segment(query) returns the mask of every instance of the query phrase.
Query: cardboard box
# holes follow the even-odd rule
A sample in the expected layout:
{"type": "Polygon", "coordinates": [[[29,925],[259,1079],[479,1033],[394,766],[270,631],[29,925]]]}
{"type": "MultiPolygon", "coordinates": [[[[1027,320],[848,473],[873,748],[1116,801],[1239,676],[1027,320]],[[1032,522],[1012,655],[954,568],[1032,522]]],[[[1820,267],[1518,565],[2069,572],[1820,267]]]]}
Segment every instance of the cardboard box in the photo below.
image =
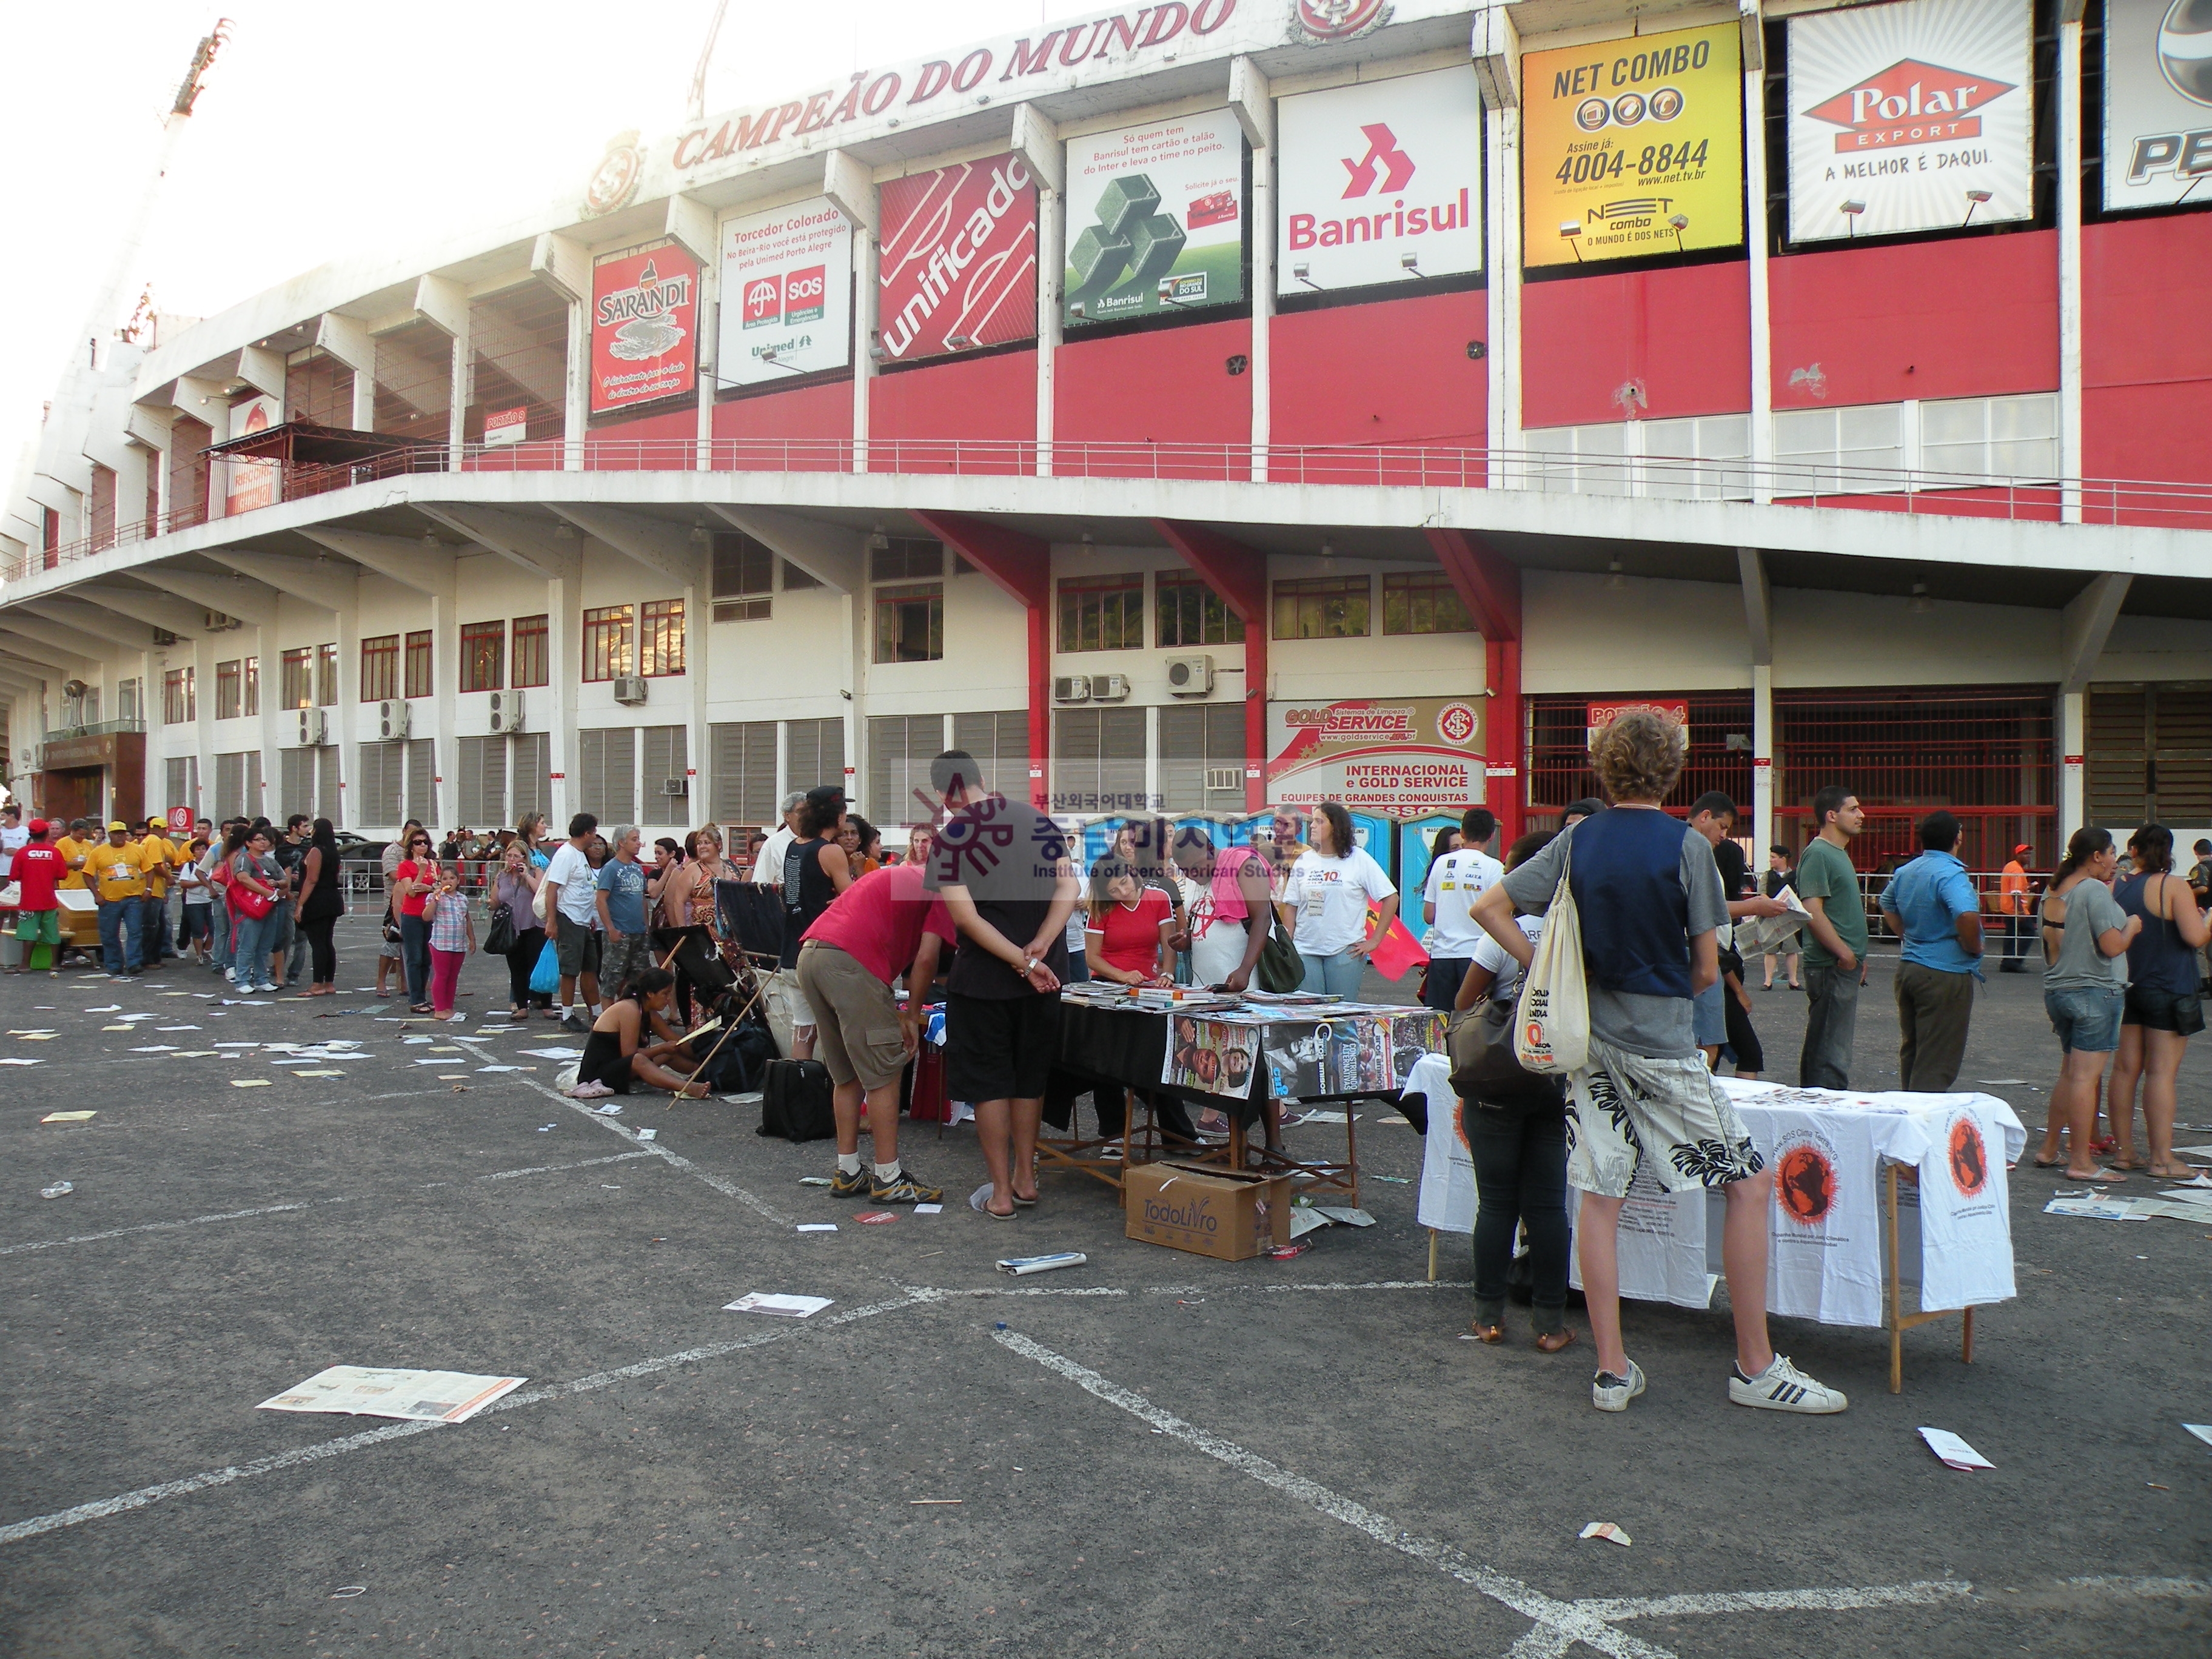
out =
{"type": "Polygon", "coordinates": [[[1224,1261],[1249,1260],[1272,1246],[1288,1244],[1291,1194],[1289,1179],[1202,1165],[1160,1162],[1131,1167],[1124,1172],[1126,1237],[1224,1261]]]}

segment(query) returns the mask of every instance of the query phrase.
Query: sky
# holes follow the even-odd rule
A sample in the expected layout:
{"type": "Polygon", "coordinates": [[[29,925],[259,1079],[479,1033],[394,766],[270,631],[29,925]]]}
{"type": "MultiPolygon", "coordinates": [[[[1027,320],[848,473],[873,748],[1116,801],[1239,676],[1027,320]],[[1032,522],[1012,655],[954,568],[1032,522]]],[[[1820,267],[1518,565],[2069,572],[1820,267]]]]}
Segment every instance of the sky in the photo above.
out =
{"type": "MultiPolygon", "coordinates": [[[[210,315],[285,279],[390,239],[426,248],[480,216],[497,221],[580,188],[611,135],[635,127],[649,138],[679,125],[715,0],[669,0],[649,9],[550,0],[524,9],[486,0],[386,0],[362,9],[289,0],[82,0],[72,7],[9,6],[9,86],[0,102],[0,153],[13,155],[14,253],[0,267],[0,487],[4,489],[70,354],[85,349],[87,312],[112,270],[158,161],[161,122],[198,40],[226,15],[233,24],[184,137],[137,256],[127,265],[119,322],[149,282],[160,311],[210,315]]],[[[707,83],[709,112],[799,91],[869,64],[915,56],[1088,8],[1058,0],[816,0],[796,7],[732,0],[707,83]]]]}

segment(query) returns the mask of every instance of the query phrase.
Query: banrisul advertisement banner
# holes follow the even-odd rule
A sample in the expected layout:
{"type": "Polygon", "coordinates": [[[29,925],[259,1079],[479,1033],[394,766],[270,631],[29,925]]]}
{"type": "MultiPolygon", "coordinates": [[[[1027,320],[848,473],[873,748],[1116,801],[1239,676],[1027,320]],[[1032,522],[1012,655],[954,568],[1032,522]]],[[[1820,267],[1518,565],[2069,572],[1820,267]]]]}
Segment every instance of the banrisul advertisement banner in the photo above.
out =
{"type": "Polygon", "coordinates": [[[722,228],[722,278],[717,374],[721,386],[754,386],[788,380],[799,374],[845,368],[851,362],[852,307],[851,224],[826,198],[815,198],[782,209],[732,219],[722,228]]]}
{"type": "Polygon", "coordinates": [[[1064,275],[1063,318],[1072,326],[1238,302],[1243,298],[1244,151],[1242,131],[1226,109],[1074,138],[1066,144],[1066,230],[1068,262],[1064,275]]]}
{"type": "Polygon", "coordinates": [[[2103,203],[2108,210],[2162,206],[2184,201],[2212,201],[2212,0],[2107,0],[2105,30],[2103,203]]]}
{"type": "Polygon", "coordinates": [[[1459,812],[1484,799],[1483,724],[1480,696],[1354,699],[1328,702],[1273,702],[1268,705],[1268,796],[1275,804],[1308,807],[1327,799],[1339,799],[1349,811],[1401,817],[1435,811],[1459,812]]]}
{"type": "Polygon", "coordinates": [[[1278,106],[1279,294],[1286,295],[1479,271],[1482,269],[1482,125],[1479,90],[1471,65],[1285,97],[1278,106]]]}
{"type": "Polygon", "coordinates": [[[1802,242],[1909,233],[2032,217],[2033,19],[2027,0],[1902,0],[1790,19],[1788,74],[1790,240],[1802,242]]]}
{"type": "Polygon", "coordinates": [[[1031,337],[1037,329],[1037,186],[1018,155],[1007,154],[887,181],[879,186],[879,335],[886,360],[908,361],[1031,337]]]}
{"type": "Polygon", "coordinates": [[[1522,64],[1524,263],[1530,268],[1737,246],[1743,240],[1741,48],[1737,24],[1730,23],[1528,53],[1522,64]]]}
{"type": "Polygon", "coordinates": [[[591,338],[591,413],[595,416],[691,392],[696,385],[699,283],[699,265],[676,244],[666,243],[600,261],[594,268],[591,338]]]}

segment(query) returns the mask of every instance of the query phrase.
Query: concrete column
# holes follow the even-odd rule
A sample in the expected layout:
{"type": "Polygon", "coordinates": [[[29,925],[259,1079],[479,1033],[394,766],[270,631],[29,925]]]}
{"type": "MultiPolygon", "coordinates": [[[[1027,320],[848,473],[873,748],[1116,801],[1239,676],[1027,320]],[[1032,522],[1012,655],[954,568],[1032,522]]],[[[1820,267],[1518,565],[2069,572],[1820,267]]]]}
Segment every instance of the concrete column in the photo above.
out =
{"type": "MultiPolygon", "coordinates": [[[[1749,49],[1757,40],[1755,14],[1746,29],[1743,99],[1748,269],[1751,372],[1749,390],[1748,454],[1751,464],[1751,500],[1759,504],[1773,500],[1772,374],[1769,252],[1771,240],[1765,131],[1763,55],[1749,49]]],[[[1761,852],[1772,842],[1762,830],[1761,852]]],[[[1762,860],[1754,860],[1754,868],[1763,868],[1762,860]]]]}
{"type": "Polygon", "coordinates": [[[1767,849],[1776,842],[1775,823],[1772,672],[1771,665],[1753,665],[1753,799],[1751,804],[1751,827],[1754,840],[1753,869],[1764,869],[1767,849]]]}
{"type": "Polygon", "coordinates": [[[1042,477],[1054,474],[1053,450],[1055,430],[1055,383],[1056,354],[1061,342],[1062,274],[1064,268],[1064,200],[1061,192],[1040,185],[1038,213],[1038,262],[1039,265],[1036,404],[1036,474],[1042,477]]]}
{"type": "Polygon", "coordinates": [[[430,599],[432,642],[431,728],[434,737],[433,793],[438,821],[416,811],[434,836],[455,822],[456,793],[446,783],[444,769],[455,766],[458,779],[457,725],[459,609],[459,585],[454,599],[435,595],[430,599]]]}
{"type": "Polygon", "coordinates": [[[1272,441],[1271,332],[1275,296],[1276,192],[1274,178],[1275,114],[1271,84],[1250,58],[1238,56],[1231,64],[1230,106],[1251,149],[1251,190],[1248,210],[1252,234],[1251,343],[1249,348],[1251,478],[1264,482],[1268,476],[1268,447],[1272,441]]]}
{"type": "Polygon", "coordinates": [[[2061,760],[2058,802],[2058,838],[2061,852],[2073,832],[2087,823],[2083,757],[2085,744],[2085,695],[2080,691],[2067,691],[2059,695],[2056,714],[2061,760]]]}
{"type": "Polygon", "coordinates": [[[318,805],[332,820],[334,829],[360,828],[360,804],[352,793],[357,769],[360,678],[359,659],[360,639],[359,572],[355,576],[356,602],[337,613],[337,706],[329,711],[325,741],[338,750],[340,805],[335,809],[319,800],[318,805]]]}
{"type": "MultiPolygon", "coordinates": [[[[2082,420],[2081,258],[2081,23],[2077,15],[2061,22],[2057,51],[2057,149],[2060,380],[2060,476],[2063,481],[2062,522],[2081,522],[2082,420]]],[[[2078,14],[2078,5],[2066,9],[2078,14]]]]}
{"type": "MultiPolygon", "coordinates": [[[[696,469],[703,471],[712,470],[713,422],[715,398],[720,261],[711,254],[700,261],[700,288],[696,313],[697,410],[696,469]]],[[[702,632],[697,641],[703,651],[705,637],[702,632]]]]}
{"type": "MultiPolygon", "coordinates": [[[[276,627],[252,629],[261,682],[258,719],[258,779],[247,779],[248,811],[281,822],[281,814],[274,809],[280,804],[281,757],[278,752],[283,743],[283,722],[286,718],[297,719],[291,710],[278,711],[268,672],[281,659],[281,631],[276,627]],[[263,787],[258,793],[253,787],[257,781],[263,787]]],[[[283,602],[280,597],[273,601],[281,619],[283,602]]],[[[311,655],[309,683],[312,695],[313,678],[311,655]]]]}
{"type": "Polygon", "coordinates": [[[544,729],[548,732],[551,785],[549,793],[549,814],[556,830],[564,831],[568,818],[578,810],[578,797],[571,780],[577,763],[575,688],[580,678],[581,574],[577,578],[549,580],[545,585],[548,625],[549,684],[544,691],[548,704],[544,729]]]}
{"type": "Polygon", "coordinates": [[[566,366],[563,435],[563,470],[574,471],[583,469],[584,447],[588,430],[590,375],[588,300],[571,300],[567,307],[566,366]]]}
{"type": "Polygon", "coordinates": [[[855,306],[854,368],[852,472],[862,475],[869,471],[870,404],[876,362],[867,348],[874,342],[878,328],[880,293],[879,268],[880,250],[873,230],[857,225],[852,231],[855,306]]]}
{"type": "Polygon", "coordinates": [[[1514,488],[1521,485],[1520,468],[1504,458],[1522,447],[1520,317],[1522,259],[1519,108],[1491,106],[1485,110],[1488,267],[1486,279],[1488,378],[1487,443],[1490,453],[1486,481],[1489,488],[1514,488]]]}

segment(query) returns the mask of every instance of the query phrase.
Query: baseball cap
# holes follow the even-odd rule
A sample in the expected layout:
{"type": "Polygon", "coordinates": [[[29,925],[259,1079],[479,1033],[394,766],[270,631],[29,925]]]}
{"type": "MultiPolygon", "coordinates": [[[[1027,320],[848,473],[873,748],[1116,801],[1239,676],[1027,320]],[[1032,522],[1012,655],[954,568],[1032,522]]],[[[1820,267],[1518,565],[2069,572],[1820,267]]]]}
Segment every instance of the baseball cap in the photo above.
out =
{"type": "Polygon", "coordinates": [[[131,826],[125,821],[118,819],[112,821],[107,826],[110,832],[118,831],[128,832],[131,826]]]}
{"type": "Polygon", "coordinates": [[[2028,844],[2024,843],[2015,845],[2012,850],[2014,856],[2028,854],[2032,849],[2028,844]]]}
{"type": "Polygon", "coordinates": [[[50,827],[48,821],[43,818],[34,818],[28,823],[27,829],[30,834],[34,836],[43,836],[47,833],[50,827]]]}
{"type": "Polygon", "coordinates": [[[818,808],[831,805],[843,805],[847,799],[844,790],[839,786],[822,785],[809,790],[805,796],[809,805],[818,808]]]}

